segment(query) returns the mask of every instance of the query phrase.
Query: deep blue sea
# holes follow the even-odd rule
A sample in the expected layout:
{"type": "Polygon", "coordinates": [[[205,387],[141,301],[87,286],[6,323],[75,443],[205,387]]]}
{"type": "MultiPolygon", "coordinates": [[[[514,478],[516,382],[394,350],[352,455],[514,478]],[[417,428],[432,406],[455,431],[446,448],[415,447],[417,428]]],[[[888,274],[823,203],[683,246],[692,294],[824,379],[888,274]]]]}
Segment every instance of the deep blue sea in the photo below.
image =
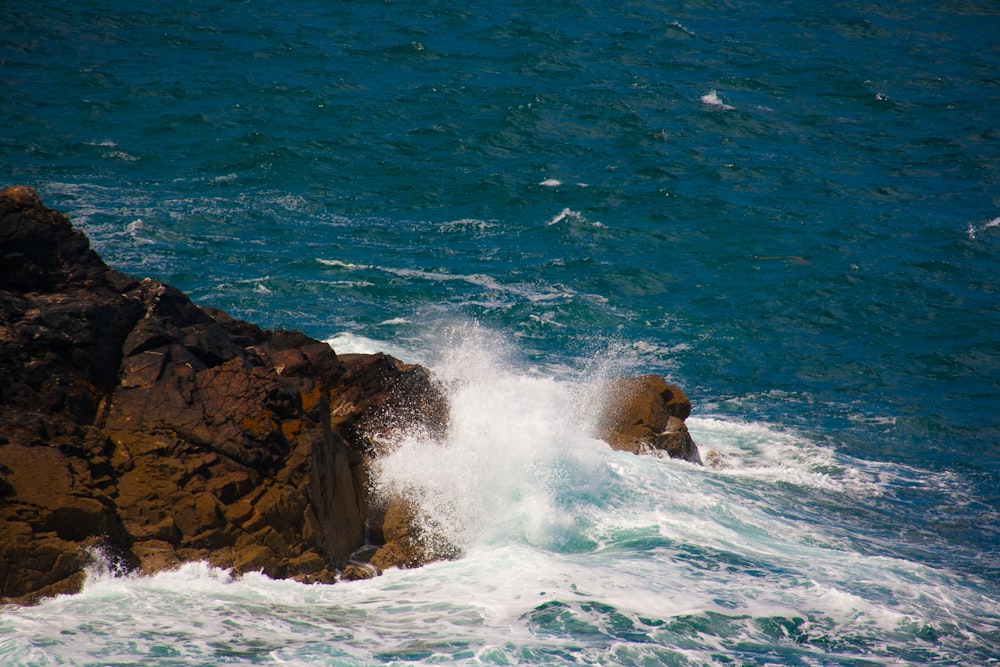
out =
{"type": "Polygon", "coordinates": [[[380,487],[406,489],[419,501],[424,519],[465,550],[462,558],[363,582],[308,586],[251,574],[240,578],[198,563],[152,577],[119,577],[95,567],[82,593],[0,612],[0,664],[26,665],[990,665],[1000,663],[1000,4],[992,0],[586,2],[582,0],[490,3],[387,0],[183,1],[1,0],[0,25],[0,185],[29,185],[89,235],[96,250],[116,269],[173,283],[200,302],[269,328],[298,328],[343,352],[383,350],[434,369],[452,392],[451,429],[442,443],[401,432],[377,474],[380,487]],[[593,438],[589,420],[603,376],[660,372],[692,397],[690,430],[712,467],[615,452],[593,438]]]}

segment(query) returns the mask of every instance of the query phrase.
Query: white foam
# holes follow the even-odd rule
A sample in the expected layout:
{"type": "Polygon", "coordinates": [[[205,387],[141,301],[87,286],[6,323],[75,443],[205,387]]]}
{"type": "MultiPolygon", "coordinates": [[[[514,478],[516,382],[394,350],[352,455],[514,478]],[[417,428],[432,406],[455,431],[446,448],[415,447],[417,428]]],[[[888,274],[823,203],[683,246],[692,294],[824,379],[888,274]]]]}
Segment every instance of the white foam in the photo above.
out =
{"type": "MultiPolygon", "coordinates": [[[[552,178],[548,178],[538,183],[539,186],[553,188],[563,186],[564,182],[558,179],[552,178]]],[[[581,182],[575,182],[574,185],[580,188],[587,188],[591,186],[587,183],[581,182]]]]}
{"type": "Polygon", "coordinates": [[[351,270],[361,270],[374,268],[372,266],[355,264],[334,259],[316,258],[316,261],[326,266],[346,269],[351,270]]]}
{"type": "Polygon", "coordinates": [[[708,93],[700,97],[701,102],[707,105],[717,107],[726,110],[732,110],[736,108],[726,103],[718,96],[717,91],[713,89],[708,93]]]}
{"type": "MultiPolygon", "coordinates": [[[[447,436],[438,441],[416,432],[399,433],[384,444],[395,449],[376,471],[378,488],[413,493],[427,522],[464,551],[464,557],[411,570],[390,570],[376,579],[326,586],[273,580],[255,572],[238,577],[199,562],[149,577],[123,577],[109,564],[91,571],[82,595],[57,597],[36,607],[5,610],[0,617],[0,663],[23,664],[143,663],[168,654],[172,664],[212,664],[241,655],[247,661],[298,664],[472,663],[477,659],[545,664],[560,661],[550,649],[596,664],[648,664],[713,663],[740,656],[738,647],[801,643],[804,662],[822,662],[830,645],[857,640],[867,645],[863,659],[851,649],[846,658],[891,664],[894,654],[917,641],[912,627],[959,627],[965,635],[943,633],[939,641],[921,644],[930,661],[946,662],[971,645],[981,653],[997,620],[996,601],[983,594],[996,589],[947,568],[861,553],[839,535],[838,519],[802,521],[791,504],[815,498],[870,501],[883,485],[876,466],[853,461],[797,432],[770,425],[696,416],[687,422],[698,445],[730,457],[719,469],[613,451],[590,435],[592,410],[601,400],[600,379],[617,371],[612,360],[591,375],[555,377],[527,371],[509,337],[468,324],[441,331],[429,363],[450,394],[451,412],[447,436]],[[726,627],[718,633],[698,631],[697,623],[715,618],[726,627]],[[565,628],[545,622],[564,613],[565,628]]],[[[390,345],[347,331],[330,339],[338,351],[378,351],[390,345]]]]}
{"type": "Polygon", "coordinates": [[[658,527],[659,534],[674,540],[698,542],[728,549],[756,548],[771,555],[785,555],[791,544],[807,537],[813,544],[833,544],[837,540],[801,526],[789,535],[789,522],[760,512],[762,504],[757,501],[735,506],[720,505],[719,494],[723,480],[748,479],[755,485],[740,491],[756,494],[763,485],[788,485],[838,494],[848,492],[877,497],[881,492],[880,480],[801,436],[764,425],[737,423],[711,418],[688,418],[689,427],[705,458],[714,451],[716,468],[703,468],[684,462],[615,452],[592,436],[594,407],[604,402],[601,378],[613,371],[596,367],[593,377],[561,380],[517,371],[509,343],[475,327],[456,332],[432,367],[448,389],[450,404],[449,431],[442,441],[430,439],[423,433],[400,433],[385,443],[388,454],[378,463],[377,486],[386,493],[404,493],[419,506],[427,530],[444,536],[442,544],[468,550],[483,544],[501,544],[521,540],[538,547],[560,549],[589,544],[594,548],[627,525],[623,518],[658,527]]]}
{"type": "Polygon", "coordinates": [[[405,493],[419,505],[424,523],[451,544],[466,550],[481,542],[518,535],[536,545],[565,538],[566,528],[551,504],[571,468],[582,485],[594,474],[605,474],[599,466],[582,467],[577,457],[581,444],[591,441],[586,415],[580,413],[579,389],[549,377],[530,376],[513,370],[505,357],[505,343],[494,340],[483,330],[472,328],[456,334],[434,368],[437,377],[449,388],[450,417],[447,436],[443,442],[428,440],[424,434],[401,433],[386,446],[393,451],[378,462],[378,487],[388,493],[405,493]]]}
{"type": "Polygon", "coordinates": [[[571,216],[578,218],[582,218],[581,214],[572,210],[568,208],[564,208],[561,212],[549,220],[546,224],[549,225],[555,225],[571,216]]]}
{"type": "Polygon", "coordinates": [[[437,228],[441,232],[453,232],[470,230],[479,231],[483,231],[495,227],[495,224],[488,221],[472,218],[465,218],[443,223],[437,228]]]}
{"type": "Polygon", "coordinates": [[[112,151],[105,154],[104,157],[121,160],[127,162],[133,162],[138,161],[140,157],[130,154],[124,151],[112,151]]]}
{"type": "Polygon", "coordinates": [[[845,457],[839,457],[832,448],[818,445],[793,431],[780,429],[762,423],[738,422],[716,418],[691,416],[686,423],[708,466],[720,474],[737,477],[748,477],[771,482],[781,482],[802,486],[835,491],[849,491],[878,497],[884,490],[882,480],[876,475],[857,466],[845,457]]]}
{"type": "MultiPolygon", "coordinates": [[[[647,650],[652,664],[662,664],[656,656],[684,653],[696,662],[711,663],[741,641],[766,641],[755,620],[808,618],[797,627],[798,638],[872,637],[884,642],[907,641],[898,630],[971,603],[960,590],[940,588],[932,572],[921,572],[932,582],[915,586],[886,574],[893,561],[845,558],[840,573],[887,587],[902,604],[884,604],[858,592],[849,580],[843,585],[818,577],[783,574],[764,580],[738,572],[693,571],[668,554],[645,553],[643,558],[607,554],[565,555],[511,543],[473,550],[461,561],[435,563],[417,570],[390,570],[376,579],[328,586],[275,580],[253,572],[234,579],[229,572],[198,563],[148,577],[92,577],[80,595],[51,599],[38,606],[8,610],[0,619],[0,632],[10,639],[0,643],[0,654],[7,664],[90,664],[99,654],[102,664],[148,662],[152,656],[169,657],[171,664],[214,664],[223,656],[286,664],[375,664],[396,651],[410,663],[467,663],[475,655],[517,663],[530,652],[563,649],[597,664],[635,664],[632,658],[647,650]],[[727,620],[726,635],[696,632],[677,639],[640,619],[666,620],[703,617],[707,611],[727,620]],[[538,626],[533,620],[551,613],[564,613],[570,633],[538,626]],[[615,634],[632,623],[635,641],[615,634]]],[[[892,663],[875,654],[865,654],[866,661],[892,663]]],[[[968,644],[982,644],[970,635],[968,644]]]]}
{"type": "Polygon", "coordinates": [[[564,221],[589,225],[596,228],[606,228],[602,223],[588,220],[583,214],[578,211],[573,210],[569,208],[565,208],[546,223],[547,226],[552,226],[564,221]]]}
{"type": "Polygon", "coordinates": [[[334,349],[337,354],[369,354],[384,353],[404,361],[419,363],[419,358],[413,351],[391,342],[374,339],[354,332],[345,331],[335,334],[324,341],[334,349]]]}
{"type": "MultiPolygon", "coordinates": [[[[579,295],[576,292],[562,285],[540,286],[534,283],[504,283],[487,274],[458,274],[445,271],[431,271],[420,269],[380,266],[358,267],[351,265],[347,268],[368,268],[404,278],[440,282],[464,282],[496,293],[513,295],[531,302],[542,302],[572,298],[579,295]]],[[[504,305],[501,303],[487,302],[483,305],[496,306],[504,305]]],[[[602,299],[597,295],[581,295],[587,298],[602,299]]]]}
{"type": "Polygon", "coordinates": [[[496,291],[510,291],[509,287],[499,282],[491,276],[484,274],[454,274],[446,272],[436,272],[417,269],[385,267],[376,267],[378,270],[405,278],[417,278],[425,280],[444,282],[449,281],[461,281],[496,291]]]}
{"type": "Polygon", "coordinates": [[[677,21],[676,20],[667,25],[671,26],[670,27],[680,31],[692,37],[696,36],[694,32],[690,30],[677,21]]]}
{"type": "Polygon", "coordinates": [[[125,226],[125,230],[132,239],[139,245],[150,245],[155,244],[155,241],[144,236],[141,235],[145,230],[145,226],[143,221],[141,218],[137,218],[132,222],[125,226]]]}
{"type": "Polygon", "coordinates": [[[1000,227],[1000,216],[987,221],[977,226],[973,223],[968,223],[966,233],[970,240],[976,240],[977,234],[991,228],[1000,227]]]}

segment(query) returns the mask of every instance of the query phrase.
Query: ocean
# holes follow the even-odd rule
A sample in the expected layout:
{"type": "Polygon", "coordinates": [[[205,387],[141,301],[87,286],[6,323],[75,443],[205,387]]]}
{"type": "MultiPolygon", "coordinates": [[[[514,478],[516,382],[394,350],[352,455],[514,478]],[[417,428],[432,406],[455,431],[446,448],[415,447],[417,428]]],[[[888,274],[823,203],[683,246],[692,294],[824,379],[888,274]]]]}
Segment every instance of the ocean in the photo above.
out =
{"type": "Polygon", "coordinates": [[[127,576],[96,564],[82,592],[0,612],[0,665],[75,665],[995,665],[1000,656],[1000,5],[990,0],[827,2],[746,0],[475,2],[383,0],[204,0],[199,2],[4,0],[0,25],[0,182],[29,186],[86,232],[107,263],[135,276],[152,276],[261,327],[299,329],[342,352],[382,350],[433,369],[451,393],[451,427],[442,442],[400,432],[378,471],[379,488],[406,488],[418,498],[423,518],[461,551],[460,558],[357,582],[312,586],[193,564],[152,576],[127,576]],[[685,390],[694,405],[688,425],[709,466],[615,452],[593,437],[588,402],[602,377],[658,373],[685,390]]]}

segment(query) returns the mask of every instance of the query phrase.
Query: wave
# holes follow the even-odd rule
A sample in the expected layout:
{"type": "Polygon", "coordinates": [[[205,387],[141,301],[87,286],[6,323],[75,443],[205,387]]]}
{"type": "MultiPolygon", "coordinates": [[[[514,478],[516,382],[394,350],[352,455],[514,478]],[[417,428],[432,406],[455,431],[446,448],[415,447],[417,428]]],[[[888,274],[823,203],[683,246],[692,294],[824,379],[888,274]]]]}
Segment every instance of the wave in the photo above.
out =
{"type": "Polygon", "coordinates": [[[983,223],[978,224],[968,223],[966,233],[969,239],[973,241],[977,238],[978,234],[990,229],[1000,227],[1000,217],[996,217],[983,223]]]}
{"type": "Polygon", "coordinates": [[[491,275],[482,273],[464,274],[440,270],[436,271],[412,268],[401,268],[388,266],[356,264],[334,259],[317,258],[316,261],[328,267],[353,271],[375,271],[392,275],[409,280],[437,282],[445,283],[454,282],[465,283],[490,292],[509,294],[519,297],[530,303],[535,303],[571,299],[575,297],[604,301],[604,297],[579,293],[562,285],[541,285],[523,282],[508,283],[491,275]]]}
{"type": "Polygon", "coordinates": [[[589,220],[580,212],[565,207],[561,212],[551,218],[546,224],[548,226],[553,226],[565,221],[571,224],[579,224],[591,226],[597,228],[606,228],[603,223],[589,220]]]}
{"type": "Polygon", "coordinates": [[[472,218],[462,218],[464,219],[454,220],[443,223],[438,226],[438,231],[444,233],[471,231],[482,232],[496,227],[496,223],[484,220],[472,218]]]}
{"type": "Polygon", "coordinates": [[[353,332],[339,332],[324,341],[331,346],[337,354],[373,354],[381,352],[405,361],[419,363],[421,359],[420,353],[415,351],[411,348],[404,347],[384,341],[378,340],[353,332]]]}
{"type": "Polygon", "coordinates": [[[704,104],[722,109],[723,110],[733,110],[736,108],[728,104],[723,101],[715,90],[711,90],[706,94],[700,97],[700,101],[704,104]]]}
{"type": "MultiPolygon", "coordinates": [[[[702,451],[718,451],[722,463],[713,467],[613,451],[590,434],[603,380],[620,369],[612,354],[585,371],[555,376],[522,363],[519,349],[505,335],[471,324],[445,330],[428,360],[452,400],[449,430],[439,441],[417,432],[399,432],[382,443],[391,451],[377,466],[376,488],[410,495],[427,527],[462,549],[462,557],[412,570],[390,570],[375,579],[329,586],[272,580],[254,572],[238,577],[198,562],[148,577],[124,577],[107,567],[93,569],[81,594],[51,599],[36,607],[4,610],[0,618],[0,662],[8,664],[169,662],[180,666],[233,661],[242,664],[693,664],[764,662],[787,664],[982,664],[1000,645],[992,629],[1000,626],[990,583],[943,566],[933,567],[897,554],[870,554],[852,536],[872,508],[891,496],[906,475],[846,457],[800,433],[770,425],[696,416],[687,422],[702,451]]],[[[343,335],[331,342],[344,348],[382,345],[359,336],[343,335]]]]}

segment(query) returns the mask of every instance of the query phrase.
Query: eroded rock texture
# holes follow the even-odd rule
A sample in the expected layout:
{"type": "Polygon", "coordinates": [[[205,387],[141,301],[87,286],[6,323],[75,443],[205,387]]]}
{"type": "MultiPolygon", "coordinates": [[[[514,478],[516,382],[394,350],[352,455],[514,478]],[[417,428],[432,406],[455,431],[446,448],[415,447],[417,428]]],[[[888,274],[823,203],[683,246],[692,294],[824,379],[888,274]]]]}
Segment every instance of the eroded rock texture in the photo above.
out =
{"type": "Polygon", "coordinates": [[[370,536],[366,458],[372,451],[371,435],[391,427],[439,428],[446,415],[445,401],[425,369],[379,354],[338,357],[328,345],[296,332],[265,331],[213,309],[199,307],[174,288],[154,280],[138,280],[107,267],[65,216],[44,207],[33,190],[18,187],[0,191],[0,598],[22,601],[79,588],[90,547],[99,547],[123,566],[151,572],[196,559],[239,572],[260,570],[271,576],[330,582],[370,536]]]}

